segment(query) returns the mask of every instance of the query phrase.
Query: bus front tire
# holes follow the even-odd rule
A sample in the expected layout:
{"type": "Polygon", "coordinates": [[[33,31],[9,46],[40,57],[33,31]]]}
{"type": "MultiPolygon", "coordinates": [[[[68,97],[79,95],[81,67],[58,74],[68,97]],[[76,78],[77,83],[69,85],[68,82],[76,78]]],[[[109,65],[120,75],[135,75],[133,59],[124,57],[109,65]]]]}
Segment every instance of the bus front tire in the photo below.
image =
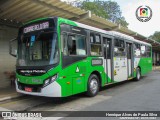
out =
{"type": "Polygon", "coordinates": [[[98,79],[97,75],[93,74],[92,73],[90,77],[89,77],[87,89],[87,96],[92,97],[96,96],[99,90],[99,77],[98,79]]]}
{"type": "Polygon", "coordinates": [[[138,81],[140,80],[141,76],[140,68],[137,68],[136,71],[136,76],[135,80],[138,81]]]}

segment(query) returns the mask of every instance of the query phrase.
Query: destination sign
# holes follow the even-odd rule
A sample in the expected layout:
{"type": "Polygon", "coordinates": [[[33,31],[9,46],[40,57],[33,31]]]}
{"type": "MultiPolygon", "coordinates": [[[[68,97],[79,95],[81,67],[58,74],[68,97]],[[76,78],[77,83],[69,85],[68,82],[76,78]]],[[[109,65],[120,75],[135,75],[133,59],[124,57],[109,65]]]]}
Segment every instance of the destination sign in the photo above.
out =
{"type": "Polygon", "coordinates": [[[45,74],[47,72],[44,70],[25,70],[21,69],[23,70],[17,70],[17,73],[24,76],[30,76],[34,75],[35,76],[39,76],[45,74]]]}
{"type": "Polygon", "coordinates": [[[19,72],[24,73],[46,73],[46,71],[44,70],[22,70],[19,72]]]}
{"type": "Polygon", "coordinates": [[[93,66],[98,65],[103,65],[103,60],[101,59],[92,59],[92,64],[93,66]]]}
{"type": "Polygon", "coordinates": [[[30,26],[24,28],[23,32],[26,33],[27,33],[35,31],[49,28],[49,22],[42,22],[44,23],[37,24],[30,26]]]}

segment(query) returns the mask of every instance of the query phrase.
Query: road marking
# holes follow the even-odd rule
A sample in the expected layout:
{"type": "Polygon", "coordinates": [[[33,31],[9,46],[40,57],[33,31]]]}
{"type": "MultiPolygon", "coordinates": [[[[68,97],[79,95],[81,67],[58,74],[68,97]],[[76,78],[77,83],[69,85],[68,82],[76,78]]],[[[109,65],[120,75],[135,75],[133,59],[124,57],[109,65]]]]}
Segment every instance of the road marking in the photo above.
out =
{"type": "Polygon", "coordinates": [[[22,96],[24,95],[20,95],[16,93],[14,94],[5,95],[2,97],[1,95],[0,102],[1,102],[5,100],[9,100],[15,98],[17,98],[22,96]]]}
{"type": "Polygon", "coordinates": [[[40,120],[58,120],[63,118],[65,117],[44,117],[40,120]]]}
{"type": "Polygon", "coordinates": [[[0,107],[0,111],[13,111],[2,107],[0,107]]]}
{"type": "Polygon", "coordinates": [[[17,94],[18,93],[10,93],[12,94],[7,94],[3,95],[5,94],[0,95],[0,99],[1,98],[8,96],[13,96],[17,94]]]}
{"type": "Polygon", "coordinates": [[[73,100],[69,102],[67,102],[63,104],[56,106],[54,106],[54,108],[47,111],[63,111],[61,110],[66,111],[75,111],[79,110],[78,111],[85,108],[86,107],[90,106],[97,103],[101,102],[108,99],[112,98],[112,96],[108,96],[98,95],[93,98],[84,97],[86,98],[80,98],[76,100],[73,100]]]}
{"type": "Polygon", "coordinates": [[[0,102],[1,101],[7,100],[13,98],[10,96],[8,97],[6,97],[0,98],[0,102]]]}
{"type": "Polygon", "coordinates": [[[5,103],[0,105],[0,106],[4,106],[3,107],[7,105],[11,105],[17,102],[21,101],[25,101],[33,98],[25,98],[27,99],[22,99],[18,100],[5,103]]]}
{"type": "MultiPolygon", "coordinates": [[[[64,117],[56,117],[56,114],[54,114],[52,115],[54,116],[43,117],[42,120],[58,120],[64,118],[65,118],[65,116],[69,115],[67,114],[61,113],[62,109],[64,111],[78,111],[85,108],[86,107],[90,106],[97,103],[101,102],[108,99],[112,98],[112,96],[108,96],[98,95],[93,98],[84,97],[76,99],[77,100],[72,100],[69,102],[67,102],[63,104],[59,104],[55,106],[53,107],[55,108],[50,109],[46,109],[45,107],[44,111],[59,111],[59,113],[56,113],[59,114],[63,114],[62,116],[64,117]]],[[[14,104],[19,101],[23,101],[22,102],[26,101],[30,99],[31,99],[33,98],[29,98],[27,99],[19,100],[7,103],[2,104],[1,106],[5,106],[9,105],[7,106],[14,104]]],[[[0,111],[13,111],[2,107],[0,107],[0,111]]],[[[37,108],[37,112],[38,110],[40,108],[37,108]]],[[[34,108],[33,111],[36,111],[34,108]]],[[[57,115],[60,116],[62,115],[57,115]]]]}

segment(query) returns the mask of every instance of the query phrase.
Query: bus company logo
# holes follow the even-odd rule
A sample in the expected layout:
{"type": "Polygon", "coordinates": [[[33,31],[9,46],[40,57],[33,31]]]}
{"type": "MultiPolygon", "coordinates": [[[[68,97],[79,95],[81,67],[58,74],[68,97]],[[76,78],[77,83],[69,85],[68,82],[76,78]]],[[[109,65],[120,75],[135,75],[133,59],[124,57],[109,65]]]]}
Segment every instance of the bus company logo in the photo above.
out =
{"type": "Polygon", "coordinates": [[[148,6],[139,6],[136,11],[136,15],[137,19],[141,22],[148,22],[152,17],[152,9],[148,6]]]}

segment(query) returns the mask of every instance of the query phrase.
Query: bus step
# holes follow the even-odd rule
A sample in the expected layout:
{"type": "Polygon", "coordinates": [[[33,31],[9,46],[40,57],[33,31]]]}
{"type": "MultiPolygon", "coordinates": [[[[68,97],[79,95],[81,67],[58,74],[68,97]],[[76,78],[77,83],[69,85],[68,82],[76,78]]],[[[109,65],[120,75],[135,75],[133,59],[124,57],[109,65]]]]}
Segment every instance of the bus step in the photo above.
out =
{"type": "Polygon", "coordinates": [[[106,83],[105,86],[111,85],[116,83],[118,82],[113,82],[109,83],[106,83]]]}
{"type": "Polygon", "coordinates": [[[128,80],[132,80],[133,78],[134,77],[129,77],[128,80]]]}

